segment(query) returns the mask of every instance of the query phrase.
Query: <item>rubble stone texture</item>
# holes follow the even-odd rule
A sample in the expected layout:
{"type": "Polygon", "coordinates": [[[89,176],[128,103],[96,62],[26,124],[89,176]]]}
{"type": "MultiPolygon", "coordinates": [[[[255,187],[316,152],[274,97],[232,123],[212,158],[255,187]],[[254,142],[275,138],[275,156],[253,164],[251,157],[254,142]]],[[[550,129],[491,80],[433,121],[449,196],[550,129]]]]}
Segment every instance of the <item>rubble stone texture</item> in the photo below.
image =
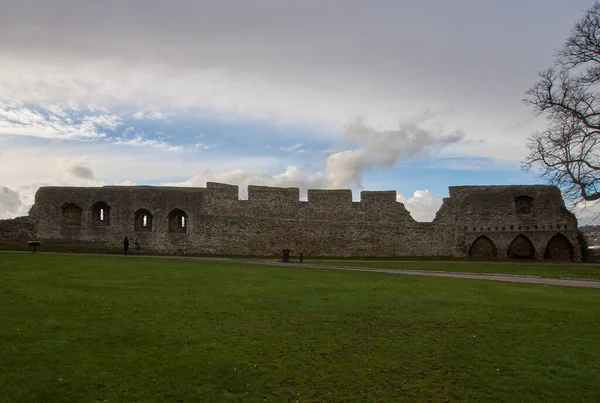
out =
{"type": "Polygon", "coordinates": [[[300,189],[248,186],[248,200],[238,199],[238,186],[209,182],[205,188],[136,186],[74,187],[43,187],[38,190],[28,219],[0,221],[0,238],[21,240],[29,227],[29,235],[42,240],[81,242],[119,248],[125,236],[139,239],[143,250],[174,254],[183,253],[258,255],[281,255],[282,249],[290,249],[292,255],[317,256],[447,256],[481,258],[529,258],[581,261],[581,251],[577,239],[577,222],[575,216],[567,210],[558,187],[544,185],[526,186],[457,186],[449,188],[449,194],[432,222],[416,222],[402,203],[397,202],[395,191],[362,191],[360,201],[353,201],[351,190],[308,190],[308,201],[300,201],[300,189]]]}

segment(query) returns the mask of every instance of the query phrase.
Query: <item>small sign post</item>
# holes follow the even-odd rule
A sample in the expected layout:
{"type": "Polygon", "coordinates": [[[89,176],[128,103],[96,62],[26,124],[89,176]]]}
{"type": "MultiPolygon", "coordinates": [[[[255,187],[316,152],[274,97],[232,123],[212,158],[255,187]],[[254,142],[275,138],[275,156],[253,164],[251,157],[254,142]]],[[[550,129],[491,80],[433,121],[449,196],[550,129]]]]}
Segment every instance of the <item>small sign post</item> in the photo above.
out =
{"type": "Polygon", "coordinates": [[[41,246],[41,241],[28,241],[28,245],[31,247],[33,247],[33,253],[36,253],[36,248],[40,246],[41,246]]]}

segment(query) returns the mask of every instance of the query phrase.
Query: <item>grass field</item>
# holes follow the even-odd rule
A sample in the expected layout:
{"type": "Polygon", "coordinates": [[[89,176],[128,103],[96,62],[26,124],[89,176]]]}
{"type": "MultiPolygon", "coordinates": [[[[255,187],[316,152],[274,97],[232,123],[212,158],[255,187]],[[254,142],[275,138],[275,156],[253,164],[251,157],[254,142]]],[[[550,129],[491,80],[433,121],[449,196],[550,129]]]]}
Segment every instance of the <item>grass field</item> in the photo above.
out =
{"type": "Polygon", "coordinates": [[[423,270],[473,273],[489,273],[536,276],[556,278],[570,278],[600,280],[600,265],[562,264],[556,264],[540,262],[521,263],[513,262],[502,263],[498,262],[490,262],[464,261],[460,262],[448,261],[427,262],[423,261],[406,261],[334,260],[329,259],[323,260],[315,259],[305,261],[309,263],[323,265],[327,265],[391,269],[408,270],[423,270]]]}
{"type": "Polygon", "coordinates": [[[251,402],[373,402],[458,401],[491,402],[600,402],[600,290],[371,273],[150,258],[0,253],[0,402],[92,402],[172,401],[251,402]]]}

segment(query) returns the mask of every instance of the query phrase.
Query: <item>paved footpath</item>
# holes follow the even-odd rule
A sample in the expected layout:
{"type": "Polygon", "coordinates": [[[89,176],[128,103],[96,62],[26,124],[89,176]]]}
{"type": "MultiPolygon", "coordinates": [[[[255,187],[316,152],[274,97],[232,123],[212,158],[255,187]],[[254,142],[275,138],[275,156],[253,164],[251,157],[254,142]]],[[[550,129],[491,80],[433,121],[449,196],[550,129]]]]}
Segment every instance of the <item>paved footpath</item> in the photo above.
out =
{"type": "MultiPolygon", "coordinates": [[[[145,255],[138,258],[151,258],[180,259],[204,261],[216,261],[238,263],[243,263],[287,267],[310,268],[332,270],[355,271],[385,273],[400,275],[406,275],[436,277],[456,278],[530,284],[550,285],[600,289],[600,281],[579,279],[553,278],[534,276],[499,274],[491,274],[422,270],[391,269],[373,268],[367,266],[367,261],[363,267],[336,265],[329,265],[305,263],[284,263],[278,260],[239,258],[222,258],[200,257],[170,256],[159,256],[145,255]]],[[[131,256],[116,255],[93,255],[95,256],[120,256],[124,258],[131,258],[131,256]]],[[[51,252],[42,252],[45,254],[54,254],[51,252]]],[[[92,255],[94,254],[79,254],[82,255],[92,255]]]]}
{"type": "Polygon", "coordinates": [[[518,283],[550,285],[565,286],[588,288],[596,288],[600,289],[600,281],[576,279],[552,278],[533,276],[498,274],[487,274],[456,272],[421,270],[391,269],[373,268],[365,267],[324,265],[305,263],[283,263],[278,261],[239,259],[230,259],[233,261],[242,261],[246,263],[261,264],[267,264],[279,266],[289,266],[307,268],[313,268],[333,270],[356,271],[360,271],[386,273],[404,275],[456,278],[518,283]]]}

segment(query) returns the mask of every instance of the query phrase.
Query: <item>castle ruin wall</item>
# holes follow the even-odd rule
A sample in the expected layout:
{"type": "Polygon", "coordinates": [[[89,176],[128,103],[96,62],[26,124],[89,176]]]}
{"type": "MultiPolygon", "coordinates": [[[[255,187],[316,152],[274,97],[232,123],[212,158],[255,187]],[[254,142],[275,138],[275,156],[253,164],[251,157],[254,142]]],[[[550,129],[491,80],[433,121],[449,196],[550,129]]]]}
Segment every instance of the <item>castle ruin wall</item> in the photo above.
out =
{"type": "Polygon", "coordinates": [[[239,200],[237,186],[209,182],[205,188],[135,186],[77,187],[43,187],[38,190],[29,218],[39,239],[85,242],[119,249],[125,236],[138,238],[144,250],[166,253],[192,253],[258,255],[280,255],[282,248],[312,256],[440,256],[504,258],[509,257],[547,257],[548,244],[559,251],[549,256],[566,256],[579,261],[581,253],[577,240],[577,220],[565,207],[559,190],[552,186],[452,186],[433,222],[416,222],[402,203],[397,202],[395,191],[362,191],[360,201],[353,201],[351,190],[330,190],[308,189],[308,201],[300,201],[299,188],[277,188],[261,186],[248,186],[248,200],[239,200]]]}

